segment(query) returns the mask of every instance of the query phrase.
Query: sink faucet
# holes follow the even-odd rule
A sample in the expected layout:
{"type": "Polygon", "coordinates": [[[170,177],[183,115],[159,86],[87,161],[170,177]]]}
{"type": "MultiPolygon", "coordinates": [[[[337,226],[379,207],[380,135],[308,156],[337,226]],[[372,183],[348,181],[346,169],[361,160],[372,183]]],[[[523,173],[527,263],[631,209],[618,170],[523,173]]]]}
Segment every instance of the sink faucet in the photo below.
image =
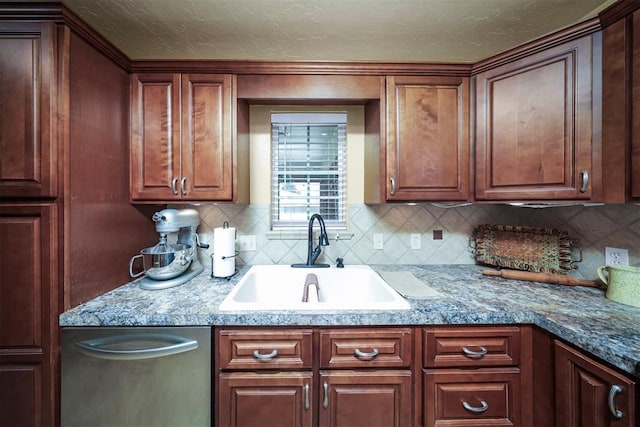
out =
{"type": "Polygon", "coordinates": [[[308,231],[308,247],[307,260],[306,264],[293,264],[290,266],[297,268],[329,267],[329,264],[315,264],[315,262],[321,253],[321,246],[325,246],[329,245],[329,240],[326,231],[324,220],[320,214],[314,214],[309,218],[308,231]],[[318,220],[320,227],[320,232],[318,244],[314,249],[313,246],[313,226],[314,220],[318,220]]]}

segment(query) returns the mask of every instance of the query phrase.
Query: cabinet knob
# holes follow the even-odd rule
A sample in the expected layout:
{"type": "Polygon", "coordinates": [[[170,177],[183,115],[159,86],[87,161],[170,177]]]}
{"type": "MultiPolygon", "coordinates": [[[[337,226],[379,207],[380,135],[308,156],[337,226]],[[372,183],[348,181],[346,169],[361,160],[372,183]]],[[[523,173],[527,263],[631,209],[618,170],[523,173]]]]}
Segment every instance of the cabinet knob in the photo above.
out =
{"type": "Polygon", "coordinates": [[[616,385],[612,385],[609,392],[608,399],[608,406],[610,411],[614,418],[619,419],[623,418],[623,413],[615,407],[615,400],[616,396],[624,390],[622,386],[616,385]]]}

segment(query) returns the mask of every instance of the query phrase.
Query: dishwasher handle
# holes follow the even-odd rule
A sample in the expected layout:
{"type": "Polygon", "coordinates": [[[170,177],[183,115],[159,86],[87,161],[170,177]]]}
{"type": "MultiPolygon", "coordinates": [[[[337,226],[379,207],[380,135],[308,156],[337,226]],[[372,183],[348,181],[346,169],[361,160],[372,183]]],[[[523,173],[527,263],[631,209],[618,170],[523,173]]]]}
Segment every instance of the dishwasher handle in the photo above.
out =
{"type": "Polygon", "coordinates": [[[88,356],[96,358],[114,360],[136,360],[156,358],[187,352],[198,348],[198,342],[192,339],[175,335],[154,333],[136,333],[138,334],[115,335],[107,337],[87,340],[76,342],[77,350],[88,356]],[[145,341],[153,341],[160,342],[166,345],[130,349],[110,348],[109,347],[116,344],[131,344],[145,341]]]}

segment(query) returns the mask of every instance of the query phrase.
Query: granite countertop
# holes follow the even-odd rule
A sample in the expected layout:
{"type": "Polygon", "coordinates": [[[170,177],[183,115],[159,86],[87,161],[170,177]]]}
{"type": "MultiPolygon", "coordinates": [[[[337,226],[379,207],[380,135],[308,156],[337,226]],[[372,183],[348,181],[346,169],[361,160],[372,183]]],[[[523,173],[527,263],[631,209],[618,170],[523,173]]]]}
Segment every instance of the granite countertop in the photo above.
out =
{"type": "Polygon", "coordinates": [[[136,280],[61,314],[59,320],[60,326],[194,326],[198,325],[289,326],[418,325],[469,324],[534,324],[635,376],[640,378],[640,308],[625,305],[605,299],[603,290],[593,288],[565,286],[492,278],[481,275],[482,267],[471,265],[429,265],[423,266],[381,265],[372,267],[379,271],[409,271],[442,295],[428,299],[409,299],[412,309],[403,311],[367,311],[313,312],[303,311],[220,312],[217,307],[249,268],[244,266],[231,280],[212,278],[208,269],[190,281],[177,287],[156,291],[140,290],[136,280]]]}

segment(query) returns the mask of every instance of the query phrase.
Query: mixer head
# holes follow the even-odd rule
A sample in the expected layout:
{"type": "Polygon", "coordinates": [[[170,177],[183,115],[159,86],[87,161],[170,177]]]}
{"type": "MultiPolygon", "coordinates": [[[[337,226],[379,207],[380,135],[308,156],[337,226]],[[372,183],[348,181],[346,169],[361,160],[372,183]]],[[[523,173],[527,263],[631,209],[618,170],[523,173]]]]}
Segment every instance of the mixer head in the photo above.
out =
{"type": "Polygon", "coordinates": [[[179,231],[182,228],[187,227],[191,227],[194,232],[200,222],[198,211],[194,209],[183,209],[179,210],[175,209],[165,209],[156,213],[151,217],[155,223],[156,230],[160,233],[166,233],[179,231]]]}

